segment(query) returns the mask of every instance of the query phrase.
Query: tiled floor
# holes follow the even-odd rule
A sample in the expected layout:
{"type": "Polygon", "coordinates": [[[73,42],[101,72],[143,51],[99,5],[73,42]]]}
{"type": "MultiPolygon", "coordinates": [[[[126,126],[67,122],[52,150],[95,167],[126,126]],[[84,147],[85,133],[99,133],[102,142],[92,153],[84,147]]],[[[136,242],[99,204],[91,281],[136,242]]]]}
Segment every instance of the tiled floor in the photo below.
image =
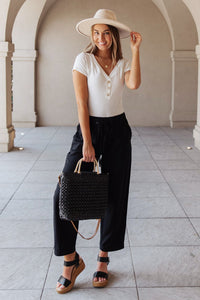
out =
{"type": "MultiPolygon", "coordinates": [[[[193,146],[192,129],[148,128],[133,128],[132,149],[133,157],[125,249],[114,253],[110,253],[111,263],[109,267],[110,279],[108,287],[100,290],[92,288],[91,278],[96,266],[99,235],[90,241],[85,241],[78,237],[77,249],[85,260],[86,269],[77,279],[75,287],[68,295],[58,295],[55,291],[56,281],[62,271],[63,258],[54,256],[53,251],[52,198],[58,176],[63,166],[75,128],[71,127],[43,127],[31,129],[18,129],[16,133],[15,147],[24,147],[23,151],[16,150],[11,152],[0,154],[0,258],[0,299],[13,300],[53,300],[59,299],[96,300],[100,299],[151,300],[200,300],[200,151],[193,146]],[[189,145],[192,149],[188,150],[189,145]]],[[[82,232],[89,233],[94,225],[95,221],[84,221],[81,225],[82,232]]]]}

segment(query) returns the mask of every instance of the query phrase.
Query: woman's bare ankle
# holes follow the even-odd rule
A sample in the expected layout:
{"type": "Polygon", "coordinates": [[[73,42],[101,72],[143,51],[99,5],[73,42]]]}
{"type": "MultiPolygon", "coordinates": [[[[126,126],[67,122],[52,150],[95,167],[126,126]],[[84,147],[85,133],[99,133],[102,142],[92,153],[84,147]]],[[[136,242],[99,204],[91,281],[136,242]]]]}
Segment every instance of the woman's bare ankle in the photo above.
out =
{"type": "Polygon", "coordinates": [[[64,256],[64,260],[67,261],[73,261],[75,259],[76,251],[72,253],[64,256]]]}
{"type": "Polygon", "coordinates": [[[108,257],[108,252],[105,252],[101,250],[99,252],[99,256],[102,257],[108,257]]]}

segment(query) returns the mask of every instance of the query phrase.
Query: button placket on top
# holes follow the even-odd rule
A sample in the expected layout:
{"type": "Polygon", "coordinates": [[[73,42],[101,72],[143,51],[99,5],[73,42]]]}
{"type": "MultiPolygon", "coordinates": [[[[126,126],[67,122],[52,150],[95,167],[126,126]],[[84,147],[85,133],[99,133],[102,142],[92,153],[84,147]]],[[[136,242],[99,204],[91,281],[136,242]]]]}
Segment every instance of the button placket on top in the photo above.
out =
{"type": "Polygon", "coordinates": [[[116,71],[120,62],[120,60],[118,60],[117,64],[115,66],[109,75],[108,75],[97,61],[93,53],[92,56],[96,65],[97,65],[102,73],[106,80],[106,91],[105,93],[106,99],[110,100],[111,96],[111,79],[114,73],[116,73],[116,71]]]}
{"type": "Polygon", "coordinates": [[[110,99],[111,93],[111,81],[109,78],[106,83],[106,95],[107,99],[110,99]]]}

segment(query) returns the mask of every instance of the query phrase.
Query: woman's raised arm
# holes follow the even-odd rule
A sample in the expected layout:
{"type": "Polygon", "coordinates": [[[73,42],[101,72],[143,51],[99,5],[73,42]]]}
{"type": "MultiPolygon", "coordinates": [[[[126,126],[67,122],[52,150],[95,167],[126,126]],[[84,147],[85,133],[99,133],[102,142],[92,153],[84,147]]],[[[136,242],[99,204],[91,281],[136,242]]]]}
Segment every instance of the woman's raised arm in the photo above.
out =
{"type": "Polygon", "coordinates": [[[130,39],[132,55],[131,68],[131,70],[126,72],[125,75],[125,82],[127,87],[131,89],[136,89],[140,86],[141,82],[140,62],[139,57],[139,49],[142,39],[140,34],[136,32],[131,32],[130,34],[131,38],[130,39]]]}

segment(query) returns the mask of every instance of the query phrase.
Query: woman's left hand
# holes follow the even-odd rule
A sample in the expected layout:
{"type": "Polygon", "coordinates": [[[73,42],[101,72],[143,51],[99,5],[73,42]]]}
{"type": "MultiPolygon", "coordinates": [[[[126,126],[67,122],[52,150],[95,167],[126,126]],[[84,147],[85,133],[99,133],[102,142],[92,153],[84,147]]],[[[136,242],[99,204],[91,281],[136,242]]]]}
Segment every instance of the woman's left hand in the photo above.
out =
{"type": "Polygon", "coordinates": [[[140,33],[132,31],[130,34],[130,38],[131,36],[130,40],[131,44],[131,48],[132,50],[139,49],[140,45],[142,41],[142,37],[141,37],[140,33]]]}

